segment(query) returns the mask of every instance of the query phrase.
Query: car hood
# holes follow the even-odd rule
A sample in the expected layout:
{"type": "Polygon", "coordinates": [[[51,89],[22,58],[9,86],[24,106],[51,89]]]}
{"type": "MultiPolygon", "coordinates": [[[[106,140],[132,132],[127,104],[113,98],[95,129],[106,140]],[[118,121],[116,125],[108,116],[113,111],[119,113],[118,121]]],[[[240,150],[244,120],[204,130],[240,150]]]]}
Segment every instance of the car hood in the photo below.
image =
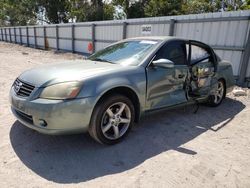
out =
{"type": "Polygon", "coordinates": [[[120,69],[124,69],[124,66],[117,64],[113,64],[109,63],[92,61],[88,60],[78,60],[74,61],[71,61],[62,63],[46,65],[45,66],[41,66],[26,71],[19,76],[19,79],[30,84],[35,86],[36,87],[43,87],[54,84],[62,82],[75,81],[80,81],[86,79],[84,78],[92,77],[96,75],[106,74],[109,73],[116,72],[120,69]]]}

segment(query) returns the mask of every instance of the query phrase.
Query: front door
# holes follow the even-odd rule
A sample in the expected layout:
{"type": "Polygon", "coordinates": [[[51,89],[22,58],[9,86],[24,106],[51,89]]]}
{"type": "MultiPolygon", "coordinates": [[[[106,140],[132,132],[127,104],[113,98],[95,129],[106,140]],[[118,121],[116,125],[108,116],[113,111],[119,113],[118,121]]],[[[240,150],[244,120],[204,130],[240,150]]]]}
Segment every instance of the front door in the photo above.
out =
{"type": "Polygon", "coordinates": [[[175,105],[186,102],[187,100],[184,88],[184,85],[186,78],[189,74],[187,63],[186,44],[182,41],[172,41],[165,44],[156,54],[153,60],[146,70],[147,74],[147,96],[146,101],[148,109],[156,109],[175,105]],[[159,59],[166,59],[171,60],[174,64],[174,68],[166,68],[154,66],[152,62],[159,59]]]}

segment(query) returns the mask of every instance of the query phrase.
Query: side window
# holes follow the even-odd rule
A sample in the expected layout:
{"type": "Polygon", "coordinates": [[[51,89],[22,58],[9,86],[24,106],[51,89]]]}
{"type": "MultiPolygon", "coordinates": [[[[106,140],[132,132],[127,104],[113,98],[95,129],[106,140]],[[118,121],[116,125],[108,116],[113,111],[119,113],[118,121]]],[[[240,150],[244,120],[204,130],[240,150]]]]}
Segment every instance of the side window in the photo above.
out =
{"type": "MultiPolygon", "coordinates": [[[[201,62],[209,62],[211,57],[210,53],[205,49],[199,46],[195,45],[191,45],[191,65],[192,63],[201,62]]],[[[189,44],[188,46],[188,44],[186,45],[187,53],[188,54],[189,47],[188,49],[189,44]]]]}
{"type": "Polygon", "coordinates": [[[159,50],[156,54],[155,60],[162,59],[168,59],[174,62],[175,65],[185,65],[186,63],[186,51],[184,43],[179,41],[177,42],[172,42],[165,45],[159,50]]]}

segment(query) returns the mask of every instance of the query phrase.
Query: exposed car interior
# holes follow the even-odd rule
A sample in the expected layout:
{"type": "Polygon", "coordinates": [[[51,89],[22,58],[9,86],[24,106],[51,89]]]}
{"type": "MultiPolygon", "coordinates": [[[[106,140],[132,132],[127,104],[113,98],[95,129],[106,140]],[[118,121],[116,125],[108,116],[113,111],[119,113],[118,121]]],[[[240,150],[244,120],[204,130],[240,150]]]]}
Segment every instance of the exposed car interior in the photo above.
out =
{"type": "Polygon", "coordinates": [[[212,86],[212,76],[214,75],[216,68],[216,60],[215,56],[210,48],[206,46],[201,43],[195,42],[190,41],[189,44],[186,44],[186,50],[187,50],[189,66],[190,75],[188,86],[189,84],[188,93],[188,97],[192,97],[192,98],[204,96],[208,95],[210,90],[212,86]]]}

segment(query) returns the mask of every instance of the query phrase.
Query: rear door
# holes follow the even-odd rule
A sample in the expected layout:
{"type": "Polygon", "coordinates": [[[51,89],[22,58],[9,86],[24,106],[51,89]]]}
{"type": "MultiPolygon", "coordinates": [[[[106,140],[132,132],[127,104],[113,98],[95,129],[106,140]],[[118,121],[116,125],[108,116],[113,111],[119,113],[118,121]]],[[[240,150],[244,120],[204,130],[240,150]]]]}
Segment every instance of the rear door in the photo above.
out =
{"type": "Polygon", "coordinates": [[[166,59],[170,60],[175,63],[173,68],[165,68],[153,66],[152,62],[146,69],[147,75],[147,96],[146,101],[148,109],[155,109],[174,105],[186,102],[187,101],[185,93],[183,86],[186,78],[188,74],[187,57],[186,50],[186,43],[180,40],[168,42],[162,47],[158,51],[152,61],[160,59],[166,59]]]}
{"type": "Polygon", "coordinates": [[[186,45],[187,52],[190,56],[189,59],[189,63],[191,67],[192,73],[192,79],[191,85],[193,93],[194,93],[198,96],[205,96],[209,94],[211,89],[216,66],[216,58],[211,48],[204,44],[196,41],[191,41],[186,45]]]}

